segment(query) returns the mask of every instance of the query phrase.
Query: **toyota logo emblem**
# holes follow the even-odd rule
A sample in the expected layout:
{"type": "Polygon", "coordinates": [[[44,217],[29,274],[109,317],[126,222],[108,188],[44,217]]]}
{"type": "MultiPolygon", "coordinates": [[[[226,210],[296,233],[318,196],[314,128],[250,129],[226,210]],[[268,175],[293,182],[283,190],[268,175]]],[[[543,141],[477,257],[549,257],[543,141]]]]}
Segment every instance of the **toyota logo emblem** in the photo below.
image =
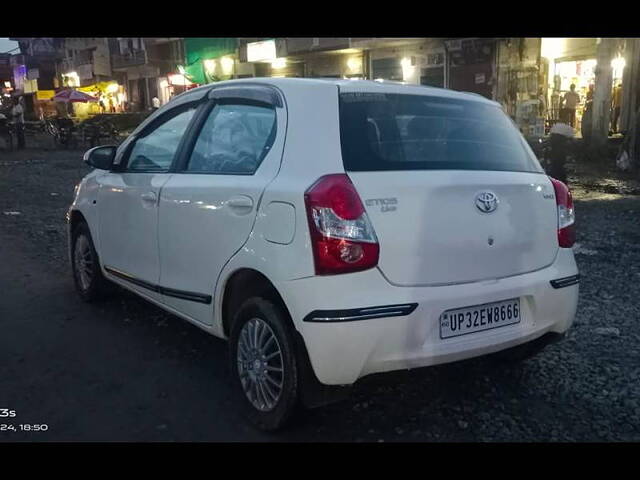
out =
{"type": "Polygon", "coordinates": [[[483,213],[491,213],[497,209],[499,202],[498,197],[492,192],[486,191],[478,194],[475,198],[475,204],[478,210],[483,213]]]}

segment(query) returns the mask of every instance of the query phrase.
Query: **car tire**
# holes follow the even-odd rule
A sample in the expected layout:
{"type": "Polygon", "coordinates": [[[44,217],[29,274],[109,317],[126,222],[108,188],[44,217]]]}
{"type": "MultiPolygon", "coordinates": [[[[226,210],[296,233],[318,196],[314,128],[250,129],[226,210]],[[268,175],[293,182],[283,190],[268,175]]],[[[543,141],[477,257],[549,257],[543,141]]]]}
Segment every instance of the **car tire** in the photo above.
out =
{"type": "Polygon", "coordinates": [[[103,275],[101,270],[98,256],[88,227],[86,223],[82,222],[73,230],[72,237],[71,263],[74,282],[77,292],[84,301],[90,303],[104,298],[109,291],[109,286],[108,281],[103,275]]]}
{"type": "Polygon", "coordinates": [[[254,426],[265,431],[272,431],[282,428],[290,420],[298,405],[299,375],[293,333],[289,327],[287,315],[280,306],[269,300],[261,297],[251,297],[243,302],[237,310],[234,317],[229,342],[229,361],[233,386],[244,414],[254,426]]]}

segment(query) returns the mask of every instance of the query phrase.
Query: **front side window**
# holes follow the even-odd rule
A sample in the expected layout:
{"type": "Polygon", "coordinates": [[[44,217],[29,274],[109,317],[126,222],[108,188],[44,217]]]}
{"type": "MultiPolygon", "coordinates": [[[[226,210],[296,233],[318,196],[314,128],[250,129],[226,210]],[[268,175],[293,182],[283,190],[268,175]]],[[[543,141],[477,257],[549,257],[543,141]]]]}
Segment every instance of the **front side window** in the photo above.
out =
{"type": "Polygon", "coordinates": [[[212,110],[201,131],[186,169],[189,172],[199,173],[240,174],[254,174],[273,144],[276,131],[276,113],[273,107],[242,104],[217,104],[212,110]]]}
{"type": "Polygon", "coordinates": [[[340,128],[343,159],[346,171],[411,170],[452,169],[542,172],[541,167],[520,133],[513,125],[511,121],[498,106],[476,101],[418,95],[369,93],[343,93],[340,97],[340,128]]]}
{"type": "Polygon", "coordinates": [[[128,171],[157,171],[161,172],[169,170],[181,140],[192,118],[196,108],[192,106],[172,116],[158,126],[137,139],[132,148],[129,157],[127,168],[128,171]]]}

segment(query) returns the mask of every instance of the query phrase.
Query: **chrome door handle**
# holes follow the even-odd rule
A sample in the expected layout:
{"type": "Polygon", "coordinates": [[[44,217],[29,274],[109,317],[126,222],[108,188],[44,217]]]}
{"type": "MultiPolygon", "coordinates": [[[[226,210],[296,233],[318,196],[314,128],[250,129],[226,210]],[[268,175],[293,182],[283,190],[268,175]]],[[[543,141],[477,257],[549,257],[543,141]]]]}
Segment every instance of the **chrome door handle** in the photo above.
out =
{"type": "Polygon", "coordinates": [[[253,201],[250,197],[242,195],[239,195],[232,197],[226,202],[229,207],[234,210],[238,210],[247,212],[251,210],[253,206],[253,201]]]}
{"type": "Polygon", "coordinates": [[[153,204],[155,205],[157,201],[157,195],[153,192],[146,192],[141,195],[141,200],[142,198],[143,203],[153,204]]]}

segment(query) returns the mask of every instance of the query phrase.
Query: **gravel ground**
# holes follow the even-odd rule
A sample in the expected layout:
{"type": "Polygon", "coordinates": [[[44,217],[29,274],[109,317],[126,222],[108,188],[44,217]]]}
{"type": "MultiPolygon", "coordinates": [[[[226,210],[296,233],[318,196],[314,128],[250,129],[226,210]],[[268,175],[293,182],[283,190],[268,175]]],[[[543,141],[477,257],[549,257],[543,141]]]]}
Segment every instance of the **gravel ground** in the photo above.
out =
{"type": "MultiPolygon", "coordinates": [[[[0,325],[10,335],[0,335],[0,404],[0,408],[17,408],[32,419],[44,414],[51,430],[38,436],[0,436],[2,440],[144,440],[359,441],[640,441],[640,196],[613,194],[590,181],[583,185],[574,177],[578,240],[575,251],[582,278],[577,320],[564,341],[547,347],[540,355],[517,365],[501,366],[483,358],[404,373],[390,379],[371,377],[357,384],[349,400],[305,413],[291,429],[275,436],[257,432],[243,424],[228,393],[225,344],[126,292],[98,307],[80,304],[73,291],[67,263],[64,218],[75,185],[88,170],[81,162],[81,152],[29,150],[13,154],[0,153],[0,278],[18,274],[31,293],[27,302],[18,294],[1,294],[0,325]],[[68,335],[100,336],[100,342],[81,350],[77,340],[65,342],[61,331],[68,335]],[[73,422],[64,405],[74,405],[73,422]],[[108,368],[109,354],[118,367],[108,368]],[[48,283],[38,283],[38,277],[54,279],[48,283]],[[108,415],[117,404],[119,416],[108,415]],[[209,395],[217,402],[214,410],[209,395]]],[[[5,291],[19,292],[14,281],[5,291]]]]}

